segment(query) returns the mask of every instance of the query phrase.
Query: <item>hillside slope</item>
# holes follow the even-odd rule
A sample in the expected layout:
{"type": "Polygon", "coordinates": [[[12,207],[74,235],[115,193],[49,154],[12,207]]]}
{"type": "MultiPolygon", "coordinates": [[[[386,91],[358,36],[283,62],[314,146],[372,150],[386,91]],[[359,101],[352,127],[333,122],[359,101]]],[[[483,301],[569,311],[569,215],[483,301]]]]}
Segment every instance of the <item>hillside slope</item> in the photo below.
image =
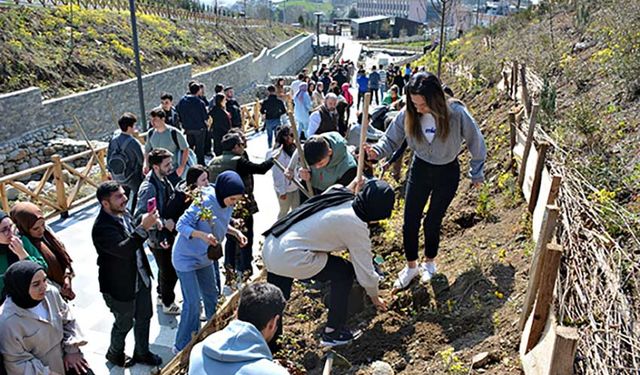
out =
{"type": "MultiPolygon", "coordinates": [[[[108,10],[88,10],[77,7],[62,6],[54,9],[34,7],[0,7],[0,59],[4,62],[0,66],[0,92],[5,93],[33,86],[41,87],[46,98],[51,98],[134,77],[135,69],[129,13],[108,10]]],[[[297,34],[299,30],[275,23],[271,26],[246,28],[224,24],[216,25],[179,20],[170,20],[157,16],[138,13],[138,28],[143,74],[185,63],[194,63],[196,71],[223,64],[250,52],[259,53],[263,47],[271,47],[297,34]]]]}

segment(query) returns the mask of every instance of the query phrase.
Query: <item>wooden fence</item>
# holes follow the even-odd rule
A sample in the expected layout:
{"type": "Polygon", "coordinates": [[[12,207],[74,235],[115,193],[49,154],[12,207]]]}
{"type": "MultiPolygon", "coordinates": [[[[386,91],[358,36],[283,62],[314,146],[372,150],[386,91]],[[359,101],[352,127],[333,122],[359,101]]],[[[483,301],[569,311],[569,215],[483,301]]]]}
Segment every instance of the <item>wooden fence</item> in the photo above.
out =
{"type": "Polygon", "coordinates": [[[522,333],[520,345],[520,357],[525,374],[572,374],[575,354],[579,335],[577,329],[558,325],[553,307],[555,287],[563,252],[556,230],[560,212],[556,202],[562,179],[560,175],[552,175],[546,165],[546,158],[551,146],[546,142],[536,142],[535,135],[539,107],[532,92],[539,93],[540,82],[524,66],[514,62],[510,68],[503,71],[503,82],[501,86],[508,97],[521,104],[509,113],[511,166],[516,165],[518,173],[518,182],[527,203],[527,207],[532,216],[532,231],[535,247],[529,274],[529,281],[518,326],[522,333]]]}
{"type": "MultiPolygon", "coordinates": [[[[48,218],[59,215],[64,218],[69,217],[69,211],[95,198],[92,189],[90,194],[81,195],[81,188],[88,186],[96,189],[100,182],[108,180],[110,177],[106,167],[107,145],[95,147],[89,143],[89,150],[65,157],[56,154],[51,156],[51,161],[42,165],[14,173],[0,178],[0,201],[2,209],[7,213],[11,208],[7,188],[11,187],[26,195],[29,200],[40,207],[48,218]],[[34,190],[29,189],[23,180],[32,175],[41,175],[34,190]],[[53,184],[54,189],[48,194],[44,193],[47,183],[53,184]],[[87,158],[87,162],[75,167],[73,163],[87,158]],[[92,175],[95,166],[99,166],[99,176],[92,175]],[[73,186],[66,188],[65,180],[73,186]]],[[[261,125],[260,106],[259,101],[241,106],[242,115],[242,128],[248,136],[257,131],[261,125]]],[[[146,139],[146,132],[136,136],[143,144],[146,139]]]]}
{"type": "MultiPolygon", "coordinates": [[[[161,17],[188,20],[211,23],[223,23],[239,27],[252,26],[264,26],[270,21],[259,19],[245,19],[244,24],[238,24],[238,18],[241,18],[240,14],[221,8],[214,12],[199,10],[190,10],[179,7],[167,1],[159,0],[136,0],[136,11],[143,14],[156,15],[161,17]]],[[[78,6],[84,9],[102,9],[118,11],[129,11],[129,0],[12,0],[15,5],[36,5],[46,7],[52,7],[64,5],[71,5],[78,6]]]]}

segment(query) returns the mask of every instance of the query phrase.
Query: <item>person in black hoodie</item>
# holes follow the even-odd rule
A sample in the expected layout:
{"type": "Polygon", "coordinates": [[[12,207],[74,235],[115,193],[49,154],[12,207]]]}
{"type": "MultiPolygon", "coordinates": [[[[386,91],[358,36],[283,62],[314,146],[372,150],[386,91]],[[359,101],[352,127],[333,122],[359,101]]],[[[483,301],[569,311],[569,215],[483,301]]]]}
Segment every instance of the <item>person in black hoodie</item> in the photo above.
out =
{"type": "Polygon", "coordinates": [[[161,106],[165,114],[165,123],[176,128],[180,130],[182,129],[182,127],[179,116],[176,109],[173,105],[173,96],[168,93],[163,93],[161,96],[161,106]]]}
{"type": "Polygon", "coordinates": [[[271,85],[267,87],[268,97],[262,101],[260,108],[261,114],[265,115],[265,123],[269,148],[272,144],[273,134],[277,127],[281,125],[281,116],[285,114],[286,110],[284,102],[277,97],[275,86],[271,85]]]}
{"type": "MultiPolygon", "coordinates": [[[[214,103],[210,110],[208,115],[213,120],[212,129],[212,135],[215,155],[218,156],[222,154],[222,137],[230,130],[232,125],[231,121],[231,117],[226,108],[226,98],[224,94],[216,94],[214,97],[214,103]]],[[[197,162],[200,164],[204,165],[204,163],[197,162]]]]}
{"type": "Polygon", "coordinates": [[[188,144],[195,152],[199,164],[204,164],[206,131],[207,131],[207,109],[205,103],[201,98],[202,87],[196,82],[192,82],[189,87],[189,94],[185,95],[179,102],[176,108],[182,122],[182,126],[186,134],[188,144]]]}

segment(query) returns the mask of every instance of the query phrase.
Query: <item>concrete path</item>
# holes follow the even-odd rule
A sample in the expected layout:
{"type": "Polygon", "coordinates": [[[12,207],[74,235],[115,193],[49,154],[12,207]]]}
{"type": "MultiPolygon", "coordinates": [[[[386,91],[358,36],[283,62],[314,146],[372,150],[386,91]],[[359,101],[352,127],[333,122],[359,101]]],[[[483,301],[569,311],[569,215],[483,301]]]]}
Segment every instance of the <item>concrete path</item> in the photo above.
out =
{"type": "MultiPolygon", "coordinates": [[[[113,322],[113,317],[99,292],[97,259],[97,255],[91,240],[91,228],[99,210],[98,203],[91,203],[74,211],[69,219],[56,221],[49,223],[65,244],[74,262],[74,268],[77,275],[73,282],[77,297],[71,304],[73,312],[89,343],[82,349],[95,374],[150,374],[153,368],[147,366],[137,365],[131,368],[108,367],[108,363],[104,357],[109,346],[110,332],[113,322]]],[[[266,175],[255,175],[255,194],[260,210],[255,216],[254,258],[259,254],[263,238],[260,234],[275,222],[279,208],[273,185],[272,175],[270,170],[266,175]]],[[[155,280],[152,292],[154,307],[154,315],[151,323],[150,338],[151,350],[161,356],[166,364],[172,357],[171,348],[174,342],[179,317],[168,316],[162,313],[160,306],[156,305],[155,280]]],[[[267,138],[265,133],[259,133],[250,137],[247,151],[252,161],[257,162],[263,161],[267,153],[267,138]]],[[[362,45],[340,36],[340,43],[347,43],[344,58],[358,62],[362,45]]],[[[131,355],[134,343],[132,332],[127,338],[126,352],[131,355]]],[[[155,275],[158,270],[151,252],[146,252],[155,275]]],[[[357,99],[357,87],[352,83],[352,93],[357,99]]],[[[176,288],[177,299],[181,301],[179,284],[176,288]]],[[[351,119],[355,122],[355,110],[352,110],[351,119]]]]}
{"type": "MultiPolygon", "coordinates": [[[[91,240],[91,228],[99,210],[98,204],[89,204],[74,211],[69,219],[55,221],[49,224],[65,244],[74,262],[74,267],[77,275],[73,282],[77,297],[72,303],[72,310],[89,343],[82,349],[95,374],[150,374],[152,367],[137,365],[127,370],[117,367],[109,368],[104,357],[109,346],[110,332],[113,322],[113,317],[99,292],[97,259],[97,255],[91,240]]],[[[261,211],[255,215],[255,227],[254,256],[259,254],[259,247],[263,240],[260,234],[275,221],[279,209],[270,171],[264,176],[255,175],[255,195],[261,211]]],[[[163,314],[160,307],[156,306],[155,279],[153,290],[154,314],[151,324],[150,337],[151,350],[161,356],[166,364],[172,358],[171,349],[174,342],[178,322],[177,317],[168,316],[163,314]]],[[[267,150],[266,134],[261,133],[251,137],[247,151],[253,161],[258,162],[264,160],[267,150]]],[[[131,355],[134,343],[132,332],[127,338],[126,352],[131,355]]],[[[158,270],[153,257],[149,251],[147,255],[155,275],[158,270]]],[[[176,291],[181,301],[179,284],[176,291]]]]}

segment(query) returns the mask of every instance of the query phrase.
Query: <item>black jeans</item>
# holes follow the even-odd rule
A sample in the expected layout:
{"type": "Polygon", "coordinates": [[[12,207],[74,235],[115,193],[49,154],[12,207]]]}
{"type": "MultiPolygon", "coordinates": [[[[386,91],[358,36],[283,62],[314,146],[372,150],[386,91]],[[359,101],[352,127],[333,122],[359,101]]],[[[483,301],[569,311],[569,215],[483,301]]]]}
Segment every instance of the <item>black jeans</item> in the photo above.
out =
{"type": "Polygon", "coordinates": [[[206,132],[205,143],[205,155],[211,154],[212,152],[212,138],[213,136],[212,129],[208,129],[206,132]]]}
{"type": "Polygon", "coordinates": [[[149,351],[149,332],[150,320],[152,316],[152,311],[151,290],[138,277],[138,291],[134,300],[128,301],[116,301],[111,295],[102,293],[105,301],[115,318],[111,333],[110,346],[108,350],[110,354],[119,355],[124,353],[125,345],[125,339],[129,331],[133,328],[135,340],[134,356],[145,356],[149,351]]]}
{"type": "Polygon", "coordinates": [[[418,259],[419,235],[420,223],[425,206],[430,196],[429,208],[423,221],[423,227],[425,239],[425,253],[428,258],[435,258],[438,252],[441,224],[447,209],[455,196],[459,184],[460,174],[460,168],[457,159],[447,165],[433,165],[414,156],[409,173],[406,190],[403,232],[403,238],[405,254],[407,261],[414,261],[418,259]]]}
{"type": "Polygon", "coordinates": [[[134,187],[131,187],[126,185],[122,185],[125,194],[131,202],[131,209],[129,210],[131,215],[135,215],[135,210],[137,203],[138,193],[138,189],[134,187]]]}
{"type": "Polygon", "coordinates": [[[379,88],[375,88],[377,89],[369,89],[369,91],[371,94],[371,103],[369,104],[373,104],[373,101],[375,97],[376,105],[378,105],[380,104],[379,95],[379,88]]]}
{"type": "Polygon", "coordinates": [[[359,90],[358,95],[357,104],[356,109],[357,111],[360,107],[361,100],[363,103],[364,101],[364,97],[366,93],[367,92],[360,92],[359,90]]]}
{"type": "MultiPolygon", "coordinates": [[[[337,256],[329,255],[327,263],[321,271],[309,279],[320,281],[331,281],[330,289],[328,318],[327,327],[338,329],[343,327],[347,321],[348,305],[348,301],[354,277],[354,270],[353,265],[349,261],[337,256]]],[[[288,277],[278,275],[268,272],[267,275],[267,282],[276,285],[282,292],[286,300],[289,300],[291,293],[293,279],[288,277]]],[[[279,323],[276,334],[270,343],[270,347],[282,333],[282,318],[279,323]]]]}
{"type": "Polygon", "coordinates": [[[194,149],[196,156],[198,164],[205,165],[205,145],[207,129],[205,128],[198,130],[185,130],[187,141],[190,148],[194,149]]]}
{"type": "Polygon", "coordinates": [[[158,267],[158,280],[157,291],[162,300],[163,305],[168,307],[175,302],[175,292],[174,290],[178,280],[178,276],[172,263],[172,249],[171,247],[167,249],[157,248],[159,249],[151,248],[151,249],[158,267]]]}
{"type": "Polygon", "coordinates": [[[245,219],[245,226],[247,230],[243,232],[247,238],[247,246],[240,248],[235,237],[228,235],[226,236],[225,251],[225,258],[224,262],[225,268],[228,267],[232,268],[240,272],[243,272],[251,269],[251,263],[253,259],[252,255],[252,251],[254,236],[253,226],[254,222],[253,215],[248,215],[245,219]]]}

